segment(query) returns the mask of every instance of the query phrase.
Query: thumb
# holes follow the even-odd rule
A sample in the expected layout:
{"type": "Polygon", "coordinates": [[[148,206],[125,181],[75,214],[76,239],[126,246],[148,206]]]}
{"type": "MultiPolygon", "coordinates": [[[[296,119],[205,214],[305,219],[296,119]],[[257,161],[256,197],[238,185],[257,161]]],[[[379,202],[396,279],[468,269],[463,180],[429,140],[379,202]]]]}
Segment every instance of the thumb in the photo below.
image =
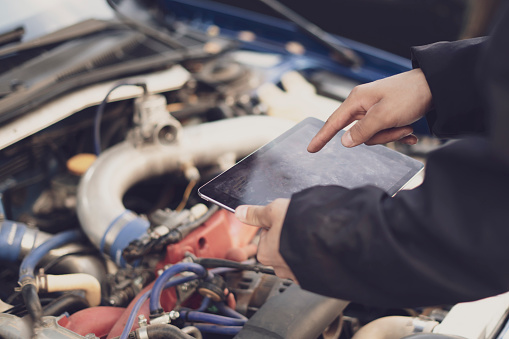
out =
{"type": "Polygon", "coordinates": [[[341,140],[343,145],[346,147],[353,147],[358,145],[364,143],[372,138],[375,134],[384,129],[388,128],[380,118],[381,114],[381,110],[380,103],[377,103],[370,108],[363,117],[359,120],[347,131],[343,135],[341,140]]]}
{"type": "Polygon", "coordinates": [[[242,205],[237,207],[235,211],[235,215],[238,220],[249,225],[261,227],[265,228],[269,228],[271,225],[268,219],[267,214],[265,210],[266,206],[246,205],[242,205]]]}

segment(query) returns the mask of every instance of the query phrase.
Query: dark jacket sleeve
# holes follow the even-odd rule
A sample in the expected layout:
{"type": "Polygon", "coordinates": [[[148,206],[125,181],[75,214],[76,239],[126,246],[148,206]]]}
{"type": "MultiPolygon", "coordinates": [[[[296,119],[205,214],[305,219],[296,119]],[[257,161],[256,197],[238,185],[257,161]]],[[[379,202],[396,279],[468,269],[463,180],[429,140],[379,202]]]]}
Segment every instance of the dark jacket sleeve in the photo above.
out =
{"type": "Polygon", "coordinates": [[[440,136],[457,136],[464,133],[483,135],[459,140],[432,153],[428,158],[424,183],[414,190],[401,192],[392,198],[376,187],[364,187],[351,190],[335,186],[310,188],[292,196],[281,234],[280,251],[304,289],[317,293],[371,305],[390,307],[405,307],[455,303],[487,297],[509,290],[509,272],[506,261],[509,256],[509,140],[509,36],[509,2],[505,2],[502,20],[498,23],[498,28],[488,41],[478,40],[450,44],[440,44],[414,49],[414,65],[421,67],[431,87],[435,108],[427,117],[433,131],[440,136]],[[481,96],[475,89],[475,60],[481,53],[485,56],[480,69],[481,96]],[[479,51],[480,44],[488,45],[484,52],[479,51]]]}
{"type": "Polygon", "coordinates": [[[494,295],[509,290],[509,270],[505,269],[509,248],[506,243],[509,238],[509,211],[508,207],[509,168],[492,153],[488,142],[479,137],[459,141],[434,153],[429,157],[425,182],[415,190],[399,192],[393,199],[380,189],[370,186],[351,190],[335,186],[324,186],[307,189],[293,196],[285,219],[281,237],[280,250],[302,287],[316,293],[371,305],[389,307],[407,307],[455,303],[494,295]]]}
{"type": "Polygon", "coordinates": [[[478,38],[468,40],[452,42],[440,42],[429,45],[411,48],[413,68],[421,68],[430,87],[433,99],[433,109],[425,115],[429,126],[433,134],[443,138],[456,137],[468,134],[485,134],[488,123],[480,88],[477,79],[479,57],[488,38],[478,38]]]}

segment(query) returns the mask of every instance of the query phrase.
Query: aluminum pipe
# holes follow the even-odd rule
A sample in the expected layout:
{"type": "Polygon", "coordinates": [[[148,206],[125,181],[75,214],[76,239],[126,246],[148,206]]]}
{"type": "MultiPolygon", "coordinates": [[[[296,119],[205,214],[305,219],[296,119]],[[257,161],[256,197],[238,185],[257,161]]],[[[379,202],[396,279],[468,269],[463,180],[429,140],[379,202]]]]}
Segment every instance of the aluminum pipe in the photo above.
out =
{"type": "Polygon", "coordinates": [[[190,126],[183,128],[179,141],[170,145],[152,144],[135,147],[128,141],[116,145],[102,153],[82,178],[79,185],[77,211],[82,228],[92,243],[105,253],[109,254],[120,266],[123,262],[121,255],[123,249],[132,241],[144,234],[149,226],[148,222],[123,206],[122,199],[126,191],[135,184],[145,179],[174,171],[181,170],[184,165],[191,164],[197,167],[214,164],[225,154],[234,153],[237,158],[243,157],[270,141],[294,125],[292,121],[266,116],[247,116],[190,126]]]}

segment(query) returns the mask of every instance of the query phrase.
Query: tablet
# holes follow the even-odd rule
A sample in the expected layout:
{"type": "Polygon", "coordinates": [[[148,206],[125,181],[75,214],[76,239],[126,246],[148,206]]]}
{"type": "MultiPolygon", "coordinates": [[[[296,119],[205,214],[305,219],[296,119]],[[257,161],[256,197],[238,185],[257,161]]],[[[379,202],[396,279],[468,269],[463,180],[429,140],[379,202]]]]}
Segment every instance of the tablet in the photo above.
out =
{"type": "Polygon", "coordinates": [[[235,165],[199,188],[198,193],[202,198],[233,212],[237,206],[246,204],[253,205],[265,205],[278,198],[290,198],[292,194],[310,187],[320,185],[336,185],[352,188],[368,185],[374,185],[384,190],[390,195],[394,195],[409,181],[424,168],[422,163],[405,155],[381,145],[369,146],[363,144],[352,148],[342,146],[341,137],[344,131],[340,131],[323,149],[316,153],[309,153],[306,147],[325,122],[314,118],[307,118],[274,140],[263,146],[240,161],[235,165]]]}

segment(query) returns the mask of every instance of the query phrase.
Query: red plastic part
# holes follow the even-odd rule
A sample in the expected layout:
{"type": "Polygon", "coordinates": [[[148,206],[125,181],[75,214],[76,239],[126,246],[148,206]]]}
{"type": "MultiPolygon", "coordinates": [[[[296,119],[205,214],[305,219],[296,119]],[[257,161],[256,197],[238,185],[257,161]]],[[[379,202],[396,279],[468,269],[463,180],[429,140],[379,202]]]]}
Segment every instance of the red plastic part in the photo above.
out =
{"type": "Polygon", "coordinates": [[[234,214],[224,210],[220,210],[201,226],[190,234],[179,243],[167,246],[166,251],[166,255],[163,261],[158,264],[158,269],[164,267],[164,265],[177,263],[183,259],[186,252],[189,252],[199,257],[220,258],[225,258],[228,251],[234,248],[244,248],[251,242],[258,229],[257,227],[250,226],[242,223],[235,218],[234,214]]]}
{"type": "MultiPolygon", "coordinates": [[[[189,252],[199,257],[224,258],[231,249],[240,249],[244,251],[252,240],[258,229],[257,227],[253,227],[239,222],[231,212],[221,210],[216,213],[200,227],[192,232],[179,243],[167,246],[165,258],[156,266],[157,270],[161,269],[168,264],[174,264],[180,261],[184,258],[186,252],[189,252]]],[[[128,318],[134,305],[141,295],[153,287],[153,283],[143,289],[120,316],[108,335],[108,339],[118,336],[122,333],[128,318]]],[[[170,311],[175,307],[177,299],[176,300],[175,288],[164,290],[161,296],[161,304],[165,311],[170,311]]],[[[149,303],[148,299],[142,306],[138,315],[143,313],[148,320],[149,318],[149,303]]],[[[135,330],[138,326],[136,322],[131,330],[135,330]]]]}
{"type": "Polygon", "coordinates": [[[105,338],[111,331],[111,330],[120,317],[124,312],[125,308],[99,306],[85,309],[77,312],[67,318],[63,317],[59,323],[60,325],[82,336],[84,336],[89,333],[93,333],[100,338],[105,338]]]}

